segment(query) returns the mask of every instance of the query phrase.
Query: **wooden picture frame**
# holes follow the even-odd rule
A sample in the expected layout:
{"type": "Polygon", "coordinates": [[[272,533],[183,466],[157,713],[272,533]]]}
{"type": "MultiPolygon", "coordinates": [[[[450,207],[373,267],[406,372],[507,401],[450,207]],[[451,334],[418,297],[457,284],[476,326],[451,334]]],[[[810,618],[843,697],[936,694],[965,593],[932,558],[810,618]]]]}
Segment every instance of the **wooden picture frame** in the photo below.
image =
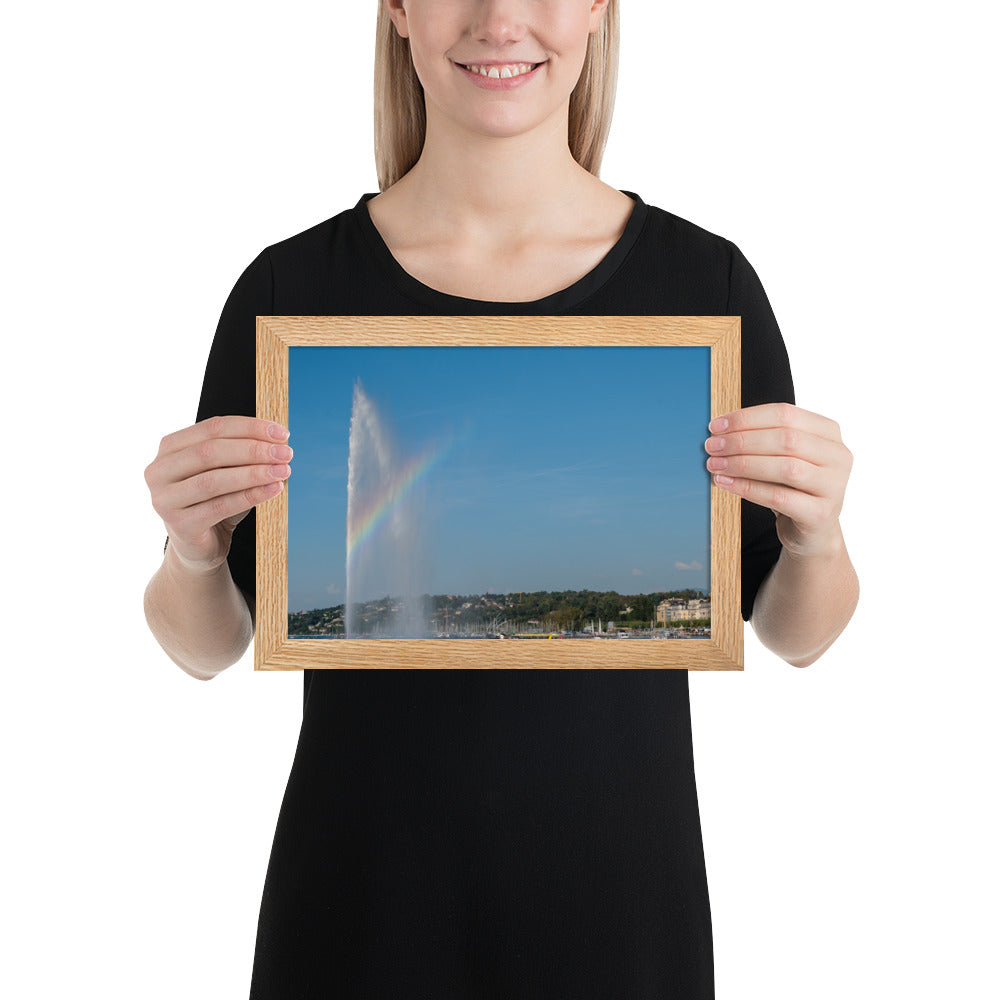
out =
{"type": "MultiPolygon", "coordinates": [[[[740,497],[710,486],[710,525],[711,637],[613,641],[591,638],[557,638],[553,641],[495,641],[473,638],[392,638],[288,639],[288,488],[256,509],[256,631],[254,645],[254,670],[299,670],[307,668],[665,668],[707,670],[743,670],[740,497]]],[[[633,316],[258,316],[256,321],[257,417],[289,425],[289,347],[384,346],[694,346],[710,348],[710,408],[712,416],[740,408],[740,317],[633,316]]]]}

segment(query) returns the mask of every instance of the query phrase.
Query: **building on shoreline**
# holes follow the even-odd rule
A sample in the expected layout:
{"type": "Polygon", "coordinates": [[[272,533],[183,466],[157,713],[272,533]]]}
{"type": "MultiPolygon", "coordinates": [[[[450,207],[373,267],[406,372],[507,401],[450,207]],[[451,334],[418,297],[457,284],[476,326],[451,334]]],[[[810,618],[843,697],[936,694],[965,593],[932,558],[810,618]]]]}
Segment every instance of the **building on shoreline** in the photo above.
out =
{"type": "Polygon", "coordinates": [[[687,600],[676,598],[662,600],[657,606],[655,612],[655,623],[666,625],[675,621],[702,619],[711,619],[711,598],[702,598],[687,600]]]}

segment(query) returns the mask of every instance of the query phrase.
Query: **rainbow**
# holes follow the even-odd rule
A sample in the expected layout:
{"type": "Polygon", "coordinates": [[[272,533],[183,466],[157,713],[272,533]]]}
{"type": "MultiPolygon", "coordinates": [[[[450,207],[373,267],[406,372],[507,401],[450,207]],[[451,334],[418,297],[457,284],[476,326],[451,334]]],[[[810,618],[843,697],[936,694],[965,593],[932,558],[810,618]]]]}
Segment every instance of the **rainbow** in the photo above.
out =
{"type": "Polygon", "coordinates": [[[360,510],[348,525],[347,544],[347,565],[350,566],[394,510],[443,458],[450,449],[453,442],[449,441],[430,448],[407,462],[396,476],[374,495],[364,509],[360,510]]]}

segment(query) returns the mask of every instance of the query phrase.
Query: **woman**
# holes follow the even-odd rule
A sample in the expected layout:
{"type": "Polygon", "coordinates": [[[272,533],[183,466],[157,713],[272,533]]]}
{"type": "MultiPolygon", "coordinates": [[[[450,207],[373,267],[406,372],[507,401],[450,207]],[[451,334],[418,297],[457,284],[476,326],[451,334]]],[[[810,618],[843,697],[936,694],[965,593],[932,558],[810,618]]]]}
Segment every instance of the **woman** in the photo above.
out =
{"type": "MultiPolygon", "coordinates": [[[[743,409],[714,418],[706,448],[715,485],[743,496],[743,612],[765,645],[793,665],[806,666],[830,646],[854,612],[858,586],[838,522],[852,459],[833,421],[795,406],[783,342],[756,274],[735,245],[597,179],[610,122],[617,60],[617,0],[383,0],[379,6],[376,57],[376,152],[380,190],[334,218],[264,250],[245,270],[227,300],[208,362],[197,424],[165,437],[145,477],[169,535],[163,563],[146,591],[147,621],[163,648],[187,672],[206,680],[240,659],[254,633],[254,506],[276,495],[290,474],[288,431],[254,418],[254,316],[259,315],[573,314],[741,315],[743,334],[743,409]]],[[[302,730],[278,822],[261,907],[251,997],[713,997],[711,923],[692,757],[687,671],[571,670],[306,670],[302,730]]]]}

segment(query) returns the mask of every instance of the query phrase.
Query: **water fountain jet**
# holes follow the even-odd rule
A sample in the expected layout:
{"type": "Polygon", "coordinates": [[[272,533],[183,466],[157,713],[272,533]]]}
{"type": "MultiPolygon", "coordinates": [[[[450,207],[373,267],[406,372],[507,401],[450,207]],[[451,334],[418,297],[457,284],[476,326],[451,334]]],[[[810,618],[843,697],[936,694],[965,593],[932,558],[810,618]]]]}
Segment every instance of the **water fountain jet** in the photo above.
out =
{"type": "Polygon", "coordinates": [[[430,464],[431,455],[408,458],[401,453],[386,421],[358,378],[354,387],[349,435],[345,631],[348,638],[370,635],[401,637],[425,637],[431,635],[429,607],[427,603],[429,568],[425,550],[426,530],[425,498],[418,481],[430,464]],[[362,603],[388,596],[388,615],[377,620],[375,626],[367,625],[362,614],[362,603]]]}

